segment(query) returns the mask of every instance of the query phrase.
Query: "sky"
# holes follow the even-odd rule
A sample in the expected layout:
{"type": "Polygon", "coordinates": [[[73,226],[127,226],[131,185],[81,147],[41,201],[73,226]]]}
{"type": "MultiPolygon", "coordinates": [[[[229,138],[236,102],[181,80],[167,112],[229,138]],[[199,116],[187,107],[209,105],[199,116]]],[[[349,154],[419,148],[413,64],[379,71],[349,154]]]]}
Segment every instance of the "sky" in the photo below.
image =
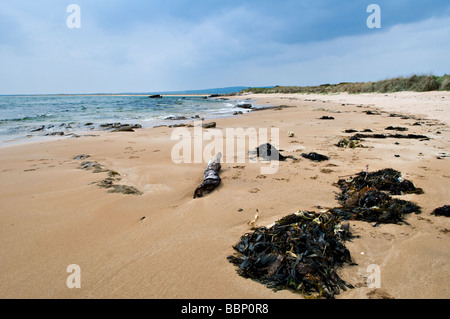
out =
{"type": "Polygon", "coordinates": [[[450,0],[318,0],[314,1],[292,0],[115,0],[19,0],[4,0],[0,6],[0,94],[116,93],[149,92],[204,89],[233,86],[312,85],[346,82],[375,81],[393,77],[417,74],[430,74],[441,75],[450,73],[450,0]],[[366,12],[370,3],[379,5],[381,28],[368,28],[367,20],[374,12],[366,12]],[[74,11],[66,11],[70,4],[78,5],[80,15],[73,17],[74,11]],[[79,27],[74,27],[73,22],[80,22],[79,27]]]}

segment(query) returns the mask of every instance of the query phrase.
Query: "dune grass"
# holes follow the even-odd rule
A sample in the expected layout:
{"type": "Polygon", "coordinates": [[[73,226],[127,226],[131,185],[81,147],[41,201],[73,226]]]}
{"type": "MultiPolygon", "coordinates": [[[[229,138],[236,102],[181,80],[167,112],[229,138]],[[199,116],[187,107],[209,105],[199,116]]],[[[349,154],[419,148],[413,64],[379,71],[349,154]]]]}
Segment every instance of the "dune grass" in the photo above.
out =
{"type": "Polygon", "coordinates": [[[296,86],[276,86],[272,88],[249,88],[241,91],[241,93],[311,93],[322,94],[348,92],[349,93],[370,93],[375,92],[382,93],[406,91],[424,92],[442,90],[450,90],[450,75],[446,74],[442,76],[428,75],[413,75],[409,77],[400,77],[373,82],[344,82],[337,84],[324,84],[317,86],[306,86],[302,87],[296,86]]]}

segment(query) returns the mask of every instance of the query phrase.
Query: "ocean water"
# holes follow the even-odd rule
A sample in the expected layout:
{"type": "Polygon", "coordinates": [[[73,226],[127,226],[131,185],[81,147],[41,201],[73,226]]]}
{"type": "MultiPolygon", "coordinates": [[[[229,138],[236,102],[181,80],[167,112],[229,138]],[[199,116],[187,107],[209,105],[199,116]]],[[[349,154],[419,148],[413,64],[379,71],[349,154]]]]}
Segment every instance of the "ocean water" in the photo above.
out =
{"type": "Polygon", "coordinates": [[[109,123],[140,124],[144,129],[160,125],[183,122],[182,120],[174,121],[167,118],[183,116],[192,121],[192,117],[197,115],[201,118],[207,119],[231,116],[236,111],[248,112],[236,106],[243,100],[226,100],[218,98],[206,98],[199,96],[166,96],[162,98],[152,99],[147,96],[125,95],[120,96],[102,95],[94,95],[90,96],[0,96],[0,143],[10,143],[21,140],[45,136],[50,138],[53,133],[64,132],[66,136],[98,130],[100,125],[109,123]]]}

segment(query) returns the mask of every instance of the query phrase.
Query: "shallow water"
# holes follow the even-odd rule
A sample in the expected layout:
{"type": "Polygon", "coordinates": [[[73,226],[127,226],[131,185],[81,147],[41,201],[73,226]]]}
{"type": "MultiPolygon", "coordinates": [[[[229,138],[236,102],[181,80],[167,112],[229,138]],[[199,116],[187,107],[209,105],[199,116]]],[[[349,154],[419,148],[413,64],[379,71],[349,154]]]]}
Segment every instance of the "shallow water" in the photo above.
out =
{"type": "Polygon", "coordinates": [[[235,106],[242,101],[205,98],[201,96],[165,96],[161,98],[152,99],[147,96],[127,95],[116,96],[108,95],[77,95],[73,96],[0,96],[0,143],[13,142],[18,140],[27,139],[59,132],[72,133],[80,133],[95,130],[99,125],[107,123],[140,124],[144,129],[158,125],[180,122],[168,120],[169,117],[185,117],[190,120],[197,115],[201,118],[207,119],[230,116],[237,111],[245,111],[235,106]]]}

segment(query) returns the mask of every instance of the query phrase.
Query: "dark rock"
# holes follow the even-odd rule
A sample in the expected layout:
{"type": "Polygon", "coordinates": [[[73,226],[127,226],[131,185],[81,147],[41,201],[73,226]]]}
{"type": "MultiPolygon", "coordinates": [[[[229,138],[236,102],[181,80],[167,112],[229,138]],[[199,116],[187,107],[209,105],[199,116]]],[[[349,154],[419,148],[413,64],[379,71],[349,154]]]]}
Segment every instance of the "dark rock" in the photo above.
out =
{"type": "Polygon", "coordinates": [[[49,133],[45,135],[47,136],[62,136],[66,133],[62,132],[52,132],[54,133],[49,133]]]}
{"type": "Polygon", "coordinates": [[[188,119],[184,116],[168,116],[170,117],[166,117],[165,120],[186,120],[188,119]]]}
{"type": "Polygon", "coordinates": [[[158,98],[162,98],[162,95],[158,94],[154,94],[156,95],[151,95],[147,98],[152,98],[153,99],[158,98]]]}
{"type": "Polygon", "coordinates": [[[248,103],[240,102],[242,103],[238,103],[236,106],[236,107],[241,108],[248,109],[252,108],[252,104],[248,103]]]}
{"type": "Polygon", "coordinates": [[[353,129],[348,129],[343,132],[348,133],[354,133],[359,132],[357,130],[353,129]]]}
{"type": "Polygon", "coordinates": [[[45,125],[40,126],[39,128],[31,130],[30,132],[36,132],[41,131],[45,129],[45,125]]]}
{"type": "Polygon", "coordinates": [[[104,124],[100,125],[101,128],[107,130],[111,130],[111,132],[134,132],[134,129],[138,129],[143,127],[139,124],[132,124],[112,123],[106,123],[108,124],[104,124]]]}
{"type": "Polygon", "coordinates": [[[333,120],[336,118],[328,116],[327,116],[323,116],[319,119],[324,120],[333,120]]]}
{"type": "Polygon", "coordinates": [[[203,122],[202,127],[207,129],[210,128],[215,128],[216,126],[216,122],[211,122],[209,123],[204,123],[203,122]]]}
{"type": "Polygon", "coordinates": [[[178,123],[180,124],[175,124],[167,126],[170,128],[186,127],[193,127],[193,125],[192,124],[178,123]]]}
{"type": "Polygon", "coordinates": [[[134,131],[133,127],[129,126],[122,126],[118,128],[112,130],[111,132],[134,132],[134,131]]]}

